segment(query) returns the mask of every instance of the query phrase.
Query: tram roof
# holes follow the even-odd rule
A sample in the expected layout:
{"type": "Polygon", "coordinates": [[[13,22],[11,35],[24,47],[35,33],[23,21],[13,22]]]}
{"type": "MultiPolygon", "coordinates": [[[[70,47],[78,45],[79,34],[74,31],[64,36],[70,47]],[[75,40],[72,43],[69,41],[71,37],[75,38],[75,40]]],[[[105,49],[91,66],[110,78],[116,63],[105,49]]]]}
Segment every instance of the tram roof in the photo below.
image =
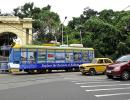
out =
{"type": "Polygon", "coordinates": [[[24,48],[33,49],[37,48],[41,49],[39,48],[44,49],[53,49],[66,50],[95,50],[92,48],[78,47],[66,47],[52,46],[44,46],[40,45],[42,46],[38,45],[16,45],[12,48],[16,48],[16,49],[20,48],[24,48]]]}

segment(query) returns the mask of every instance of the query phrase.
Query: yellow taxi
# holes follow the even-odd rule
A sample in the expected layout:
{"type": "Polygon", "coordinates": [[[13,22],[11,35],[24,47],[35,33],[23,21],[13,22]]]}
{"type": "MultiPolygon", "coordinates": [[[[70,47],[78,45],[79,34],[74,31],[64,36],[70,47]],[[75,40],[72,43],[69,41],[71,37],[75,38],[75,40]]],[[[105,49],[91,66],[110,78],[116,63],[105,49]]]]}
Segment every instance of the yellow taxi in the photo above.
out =
{"type": "Polygon", "coordinates": [[[108,58],[94,58],[91,63],[88,63],[79,65],[80,73],[81,71],[82,75],[91,74],[89,75],[94,75],[98,73],[105,73],[106,69],[106,66],[114,62],[110,59],[108,58]]]}

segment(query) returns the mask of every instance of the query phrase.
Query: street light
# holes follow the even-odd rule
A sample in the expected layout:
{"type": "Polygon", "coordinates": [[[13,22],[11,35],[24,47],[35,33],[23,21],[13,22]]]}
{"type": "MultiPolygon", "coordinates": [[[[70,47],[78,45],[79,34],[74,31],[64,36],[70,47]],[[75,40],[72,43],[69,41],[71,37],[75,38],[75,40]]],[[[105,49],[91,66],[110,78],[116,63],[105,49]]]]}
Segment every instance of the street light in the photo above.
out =
{"type": "Polygon", "coordinates": [[[62,24],[62,46],[63,44],[63,25],[65,21],[67,18],[67,16],[65,16],[65,18],[62,24]]]}
{"type": "Polygon", "coordinates": [[[82,32],[83,26],[81,25],[78,26],[80,38],[81,43],[82,45],[82,32]]]}
{"type": "Polygon", "coordinates": [[[80,33],[81,45],[82,43],[82,33],[80,28],[80,33]]]}

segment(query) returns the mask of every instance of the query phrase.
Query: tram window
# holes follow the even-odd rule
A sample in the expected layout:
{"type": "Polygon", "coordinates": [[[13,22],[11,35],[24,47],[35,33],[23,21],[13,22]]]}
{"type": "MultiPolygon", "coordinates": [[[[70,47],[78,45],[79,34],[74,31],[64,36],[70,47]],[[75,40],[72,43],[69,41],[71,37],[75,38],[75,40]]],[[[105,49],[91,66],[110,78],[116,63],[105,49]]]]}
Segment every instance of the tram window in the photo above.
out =
{"type": "Polygon", "coordinates": [[[92,51],[87,51],[88,58],[90,61],[91,62],[94,57],[94,52],[92,51]]]}
{"type": "Polygon", "coordinates": [[[36,56],[37,54],[36,53],[37,49],[28,49],[27,52],[27,63],[36,63],[36,56]]]}
{"type": "Polygon", "coordinates": [[[66,62],[73,62],[73,50],[66,50],[65,52],[65,56],[66,62]]]}
{"type": "Polygon", "coordinates": [[[21,49],[21,63],[23,63],[23,64],[27,62],[27,53],[26,49],[21,49]]]}
{"type": "Polygon", "coordinates": [[[82,51],[82,55],[84,63],[86,61],[88,61],[87,57],[88,59],[87,55],[87,51],[82,51]]]}
{"type": "Polygon", "coordinates": [[[55,50],[47,50],[47,62],[54,62],[55,60],[55,50]]]}
{"type": "Polygon", "coordinates": [[[36,63],[36,49],[22,49],[21,52],[21,61],[23,64],[30,63],[36,63]]]}
{"type": "Polygon", "coordinates": [[[56,50],[55,53],[55,58],[56,62],[65,62],[65,50],[56,50]]]}
{"type": "Polygon", "coordinates": [[[74,61],[77,62],[81,62],[82,58],[81,51],[74,51],[74,61]]]}
{"type": "Polygon", "coordinates": [[[46,49],[38,49],[38,63],[42,63],[46,62],[46,49]]]}

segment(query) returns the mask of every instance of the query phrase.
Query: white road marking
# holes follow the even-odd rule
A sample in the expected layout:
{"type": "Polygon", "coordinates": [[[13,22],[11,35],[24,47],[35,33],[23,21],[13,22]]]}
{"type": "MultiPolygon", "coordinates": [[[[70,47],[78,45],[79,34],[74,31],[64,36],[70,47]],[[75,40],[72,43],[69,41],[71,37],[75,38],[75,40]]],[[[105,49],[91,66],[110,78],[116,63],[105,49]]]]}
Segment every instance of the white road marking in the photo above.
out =
{"type": "Polygon", "coordinates": [[[125,87],[127,88],[114,88],[102,89],[96,89],[84,90],[88,92],[95,91],[101,91],[114,90],[121,90],[126,89],[130,89],[130,87],[125,87]]]}
{"type": "Polygon", "coordinates": [[[116,93],[114,94],[107,94],[99,95],[95,95],[96,97],[100,97],[113,96],[122,95],[126,95],[130,94],[130,93],[116,93]]]}
{"type": "Polygon", "coordinates": [[[70,82],[76,82],[74,83],[78,82],[76,83],[80,82],[78,83],[85,82],[104,82],[104,80],[85,80],[87,81],[79,80],[74,80],[70,82]]]}
{"type": "Polygon", "coordinates": [[[123,86],[129,85],[130,85],[130,84],[114,84],[110,85],[95,85],[83,86],[79,86],[83,88],[86,87],[100,87],[107,86],[105,87],[110,86],[121,86],[125,85],[123,86]]]}
{"type": "MultiPolygon", "coordinates": [[[[72,81],[70,82],[77,83],[86,83],[86,81],[76,81],[72,81]]],[[[88,82],[102,82],[100,81],[87,81],[88,82]]]]}
{"type": "Polygon", "coordinates": [[[99,81],[100,82],[89,82],[77,83],[74,84],[83,84],[96,83],[112,83],[119,82],[121,81],[116,81],[112,82],[114,81],[107,82],[103,82],[99,81]]]}
{"type": "Polygon", "coordinates": [[[73,82],[79,82],[77,81],[70,81],[73,82]]]}

